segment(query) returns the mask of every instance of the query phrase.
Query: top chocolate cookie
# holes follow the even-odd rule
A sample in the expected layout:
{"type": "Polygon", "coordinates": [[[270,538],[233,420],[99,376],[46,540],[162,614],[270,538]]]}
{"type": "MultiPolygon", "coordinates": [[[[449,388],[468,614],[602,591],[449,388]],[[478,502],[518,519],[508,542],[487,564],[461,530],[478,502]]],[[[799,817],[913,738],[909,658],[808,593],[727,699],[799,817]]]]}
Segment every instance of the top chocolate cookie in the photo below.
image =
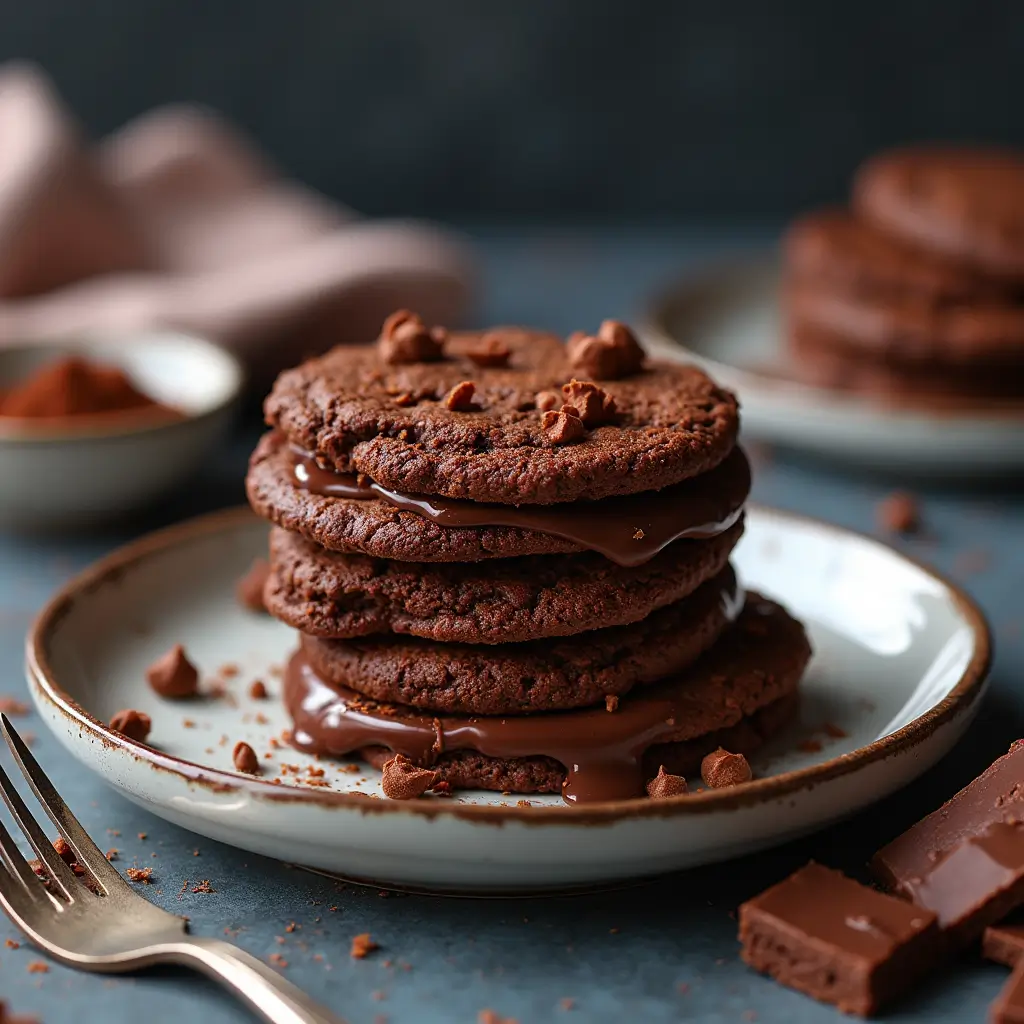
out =
{"type": "Polygon", "coordinates": [[[917,147],[891,151],[868,161],[859,171],[854,182],[854,207],[879,227],[907,241],[957,259],[974,268],[1019,283],[1024,281],[1024,156],[1008,150],[917,147]]]}
{"type": "Polygon", "coordinates": [[[400,491],[506,504],[546,504],[657,490],[710,470],[730,454],[738,431],[737,400],[694,366],[644,362],[643,351],[625,325],[606,320],[597,336],[573,335],[565,346],[553,335],[508,326],[482,333],[446,335],[440,328],[429,329],[410,313],[390,316],[375,347],[341,347],[281,375],[265,404],[266,422],[282,431],[294,445],[315,453],[322,465],[340,472],[363,473],[384,486],[400,491]]]}

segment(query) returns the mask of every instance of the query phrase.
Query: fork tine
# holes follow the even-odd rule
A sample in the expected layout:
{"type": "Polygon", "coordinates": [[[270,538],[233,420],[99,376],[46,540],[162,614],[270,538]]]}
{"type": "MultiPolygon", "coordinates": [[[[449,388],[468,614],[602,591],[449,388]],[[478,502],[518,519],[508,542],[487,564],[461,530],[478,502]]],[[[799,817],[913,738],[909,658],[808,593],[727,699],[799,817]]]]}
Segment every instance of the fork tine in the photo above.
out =
{"type": "MultiPolygon", "coordinates": [[[[128,884],[111,864],[64,802],[37,761],[4,713],[0,713],[0,729],[18,764],[44,809],[74,850],[77,860],[108,893],[115,888],[132,893],[128,884]]],[[[61,866],[66,867],[50,846],[61,866]]]]}
{"type": "Polygon", "coordinates": [[[70,900],[76,898],[77,891],[80,887],[75,875],[59,855],[30,812],[4,769],[0,766],[0,792],[11,813],[51,878],[70,900]]]}
{"type": "MultiPolygon", "coordinates": [[[[34,899],[42,895],[49,895],[43,881],[32,871],[20,850],[4,825],[0,821],[0,854],[8,870],[0,873],[0,878],[4,874],[8,874],[21,883],[24,888],[28,892],[28,896],[34,899]]],[[[0,889],[4,888],[0,882],[0,889]]]]}

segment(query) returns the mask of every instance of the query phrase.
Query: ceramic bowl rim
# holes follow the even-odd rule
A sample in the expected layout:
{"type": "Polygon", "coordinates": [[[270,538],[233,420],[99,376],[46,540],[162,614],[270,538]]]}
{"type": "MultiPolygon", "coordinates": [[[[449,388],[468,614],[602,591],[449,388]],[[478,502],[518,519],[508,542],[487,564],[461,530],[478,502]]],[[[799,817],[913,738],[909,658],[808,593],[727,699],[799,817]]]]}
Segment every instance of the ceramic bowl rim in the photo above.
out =
{"type": "Polygon", "coordinates": [[[854,536],[879,547],[920,570],[947,590],[960,616],[972,631],[972,655],[960,678],[941,701],[898,730],[856,750],[816,764],[727,789],[707,790],[658,801],[636,799],[600,803],[584,806],[503,807],[462,804],[443,800],[391,801],[344,793],[286,787],[181,759],[115,733],[75,701],[57,682],[47,655],[47,643],[55,626],[95,589],[153,555],[207,535],[258,522],[256,515],[246,506],[210,513],[152,532],[116,550],[81,571],[56,592],[34,619],[26,638],[26,671],[34,695],[109,749],[115,749],[158,769],[216,792],[244,792],[252,798],[380,814],[411,815],[424,818],[451,817],[499,825],[510,822],[535,826],[611,824],[624,819],[675,818],[731,810],[776,800],[810,788],[905,751],[926,741],[940,726],[969,711],[984,692],[991,661],[991,635],[984,614],[960,587],[928,566],[870,536],[803,515],[753,504],[747,508],[815,526],[832,534],[854,536]]]}
{"type": "Polygon", "coordinates": [[[223,396],[203,410],[167,420],[155,420],[147,410],[132,410],[78,417],[34,420],[0,416],[0,447],[10,450],[20,446],[58,445],[71,446],[112,438],[148,435],[162,435],[189,426],[215,419],[237,402],[245,385],[245,369],[240,359],[225,347],[202,335],[170,328],[157,327],[134,335],[121,335],[117,339],[95,335],[83,335],[55,338],[50,341],[6,345],[0,353],[0,357],[16,352],[39,353],[49,348],[61,352],[80,350],[85,354],[98,351],[106,353],[120,345],[145,345],[147,338],[173,342],[185,342],[188,346],[200,349],[220,360],[228,379],[223,396]],[[59,424],[72,423],[70,428],[59,424]]]}

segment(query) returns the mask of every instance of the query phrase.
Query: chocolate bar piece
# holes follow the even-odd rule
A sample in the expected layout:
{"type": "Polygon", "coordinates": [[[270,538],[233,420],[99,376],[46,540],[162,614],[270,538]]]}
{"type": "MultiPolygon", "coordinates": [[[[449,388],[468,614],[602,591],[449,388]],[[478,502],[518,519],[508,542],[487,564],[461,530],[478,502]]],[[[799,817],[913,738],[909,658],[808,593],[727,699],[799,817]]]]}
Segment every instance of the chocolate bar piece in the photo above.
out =
{"type": "Polygon", "coordinates": [[[1015,968],[1024,958],[1024,924],[1003,922],[1003,923],[986,928],[982,941],[982,950],[985,958],[1015,968]]]}
{"type": "Polygon", "coordinates": [[[939,957],[940,939],[935,914],[907,902],[866,887],[829,868],[813,863],[739,907],[741,954],[744,962],[778,981],[847,1012],[869,1015],[907,989],[931,967],[939,957]]]}
{"type": "Polygon", "coordinates": [[[979,834],[969,837],[936,861],[923,877],[907,879],[901,887],[917,906],[930,910],[937,915],[940,928],[954,945],[965,945],[980,936],[986,927],[1001,920],[1024,902],[1024,824],[996,821],[979,834]]]}
{"type": "Polygon", "coordinates": [[[908,880],[922,878],[930,871],[939,856],[971,837],[978,835],[995,822],[1020,819],[1024,821],[1024,740],[1017,740],[1009,751],[940,808],[917,823],[879,851],[872,860],[872,871],[887,888],[905,892],[908,880]]]}
{"type": "Polygon", "coordinates": [[[1016,968],[995,1001],[990,1008],[989,1017],[990,1024],[1024,1024],[1024,966],[1016,968]]]}

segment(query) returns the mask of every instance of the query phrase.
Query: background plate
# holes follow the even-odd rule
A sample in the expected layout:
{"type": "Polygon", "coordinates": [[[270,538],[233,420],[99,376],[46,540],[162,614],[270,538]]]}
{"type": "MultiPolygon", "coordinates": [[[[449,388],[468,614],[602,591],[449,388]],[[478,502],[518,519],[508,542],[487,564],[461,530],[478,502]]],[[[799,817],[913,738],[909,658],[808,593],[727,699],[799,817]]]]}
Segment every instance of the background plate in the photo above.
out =
{"type": "Polygon", "coordinates": [[[668,801],[628,801],[575,808],[552,796],[530,798],[526,807],[497,794],[471,793],[407,802],[379,800],[379,773],[363,766],[355,772],[271,744],[289,725],[278,699],[280,668],[295,642],[292,631],[268,617],[247,612],[234,601],[234,583],[266,546],[267,527],[246,510],[215,514],[162,531],[117,552],[71,582],[39,616],[28,641],[29,686],[43,718],[81,763],[148,810],[198,833],[257,852],[380,883],[459,891],[516,891],[609,883],[727,858],[788,839],[851,813],[903,785],[926,769],[955,743],[975,713],[989,663],[988,631],[975,607],[949,584],[879,543],[825,524],[754,506],[735,562],[745,582],[783,601],[808,624],[816,653],[806,679],[800,722],[753,759],[756,781],[731,790],[703,792],[668,801]],[[227,696],[172,703],[156,697],[144,682],[144,667],[175,642],[183,642],[206,680],[222,682],[227,696]],[[100,724],[124,706],[144,710],[153,717],[152,748],[128,741],[100,724]],[[265,758],[265,777],[256,780],[232,772],[231,747],[244,738],[265,758]],[[251,700],[247,690],[255,678],[266,681],[272,700],[251,700]],[[846,734],[830,736],[826,723],[846,734]]]}
{"type": "Polygon", "coordinates": [[[871,400],[867,397],[799,384],[786,378],[778,299],[781,268],[772,257],[707,270],[674,285],[652,300],[639,330],[646,347],[659,358],[697,362],[723,384],[737,392],[742,403],[744,436],[859,463],[871,468],[927,476],[978,477],[1024,467],[1024,402],[994,401],[981,407],[976,403],[916,408],[871,400]]]}

